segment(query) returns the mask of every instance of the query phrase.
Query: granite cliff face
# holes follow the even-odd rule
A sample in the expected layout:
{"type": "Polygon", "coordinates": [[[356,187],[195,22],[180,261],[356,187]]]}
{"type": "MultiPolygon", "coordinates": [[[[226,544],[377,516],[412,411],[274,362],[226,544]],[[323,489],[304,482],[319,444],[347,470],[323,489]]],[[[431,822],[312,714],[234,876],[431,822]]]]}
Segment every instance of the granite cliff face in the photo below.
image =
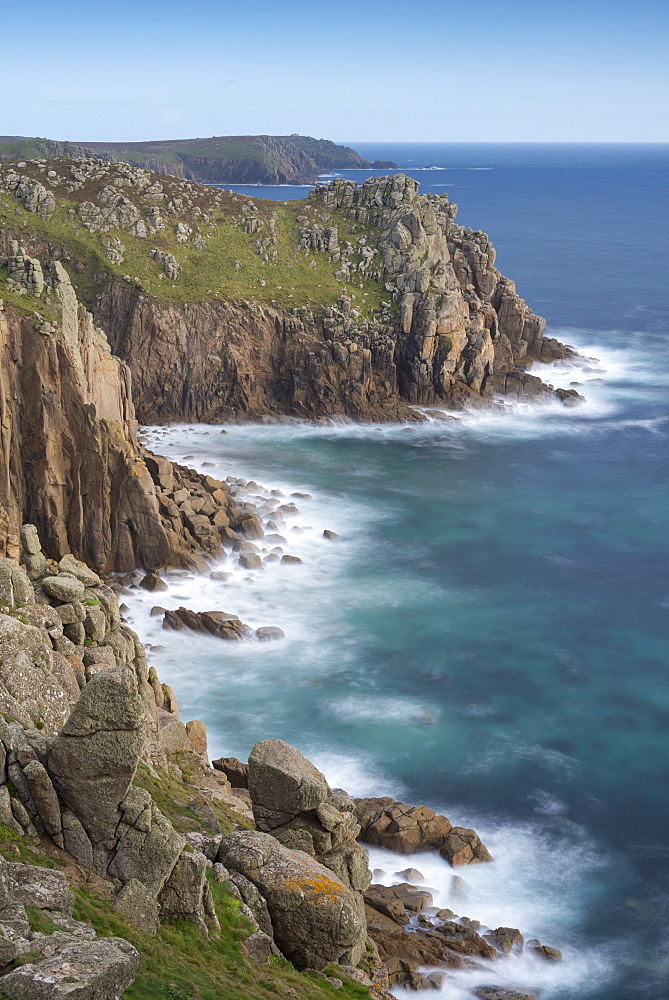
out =
{"type": "Polygon", "coordinates": [[[216,551],[221,543],[217,525],[239,524],[238,512],[228,509],[227,486],[216,481],[203,485],[206,478],[144,454],[137,439],[129,368],[111,353],[105,336],[94,324],[91,314],[80,305],[61,262],[52,260],[49,270],[14,242],[9,243],[9,256],[0,259],[11,275],[10,286],[26,293],[17,299],[44,294],[52,320],[38,320],[7,305],[0,310],[0,555],[18,558],[20,525],[28,520],[37,526],[48,556],[57,559],[72,552],[101,571],[130,570],[139,565],[151,568],[167,565],[199,565],[201,550],[216,551]],[[197,494],[198,511],[183,501],[197,494]],[[179,489],[184,495],[178,508],[171,498],[179,489]]]}
{"type": "MultiPolygon", "coordinates": [[[[516,292],[515,285],[495,268],[495,252],[486,235],[454,224],[457,209],[445,196],[419,195],[417,182],[400,174],[390,178],[371,179],[360,187],[341,179],[311,192],[310,200],[327,219],[331,213],[344,214],[363,230],[357,244],[339,241],[336,229],[304,226],[302,240],[309,253],[325,254],[332,260],[343,289],[339,301],[319,313],[310,307],[279,309],[258,303],[209,302],[180,305],[163,304],[113,283],[101,298],[95,313],[111,336],[113,348],[132,367],[138,416],[145,422],[179,419],[217,421],[280,413],[306,417],[344,414],[358,419],[393,420],[416,416],[415,406],[458,408],[488,402],[498,393],[516,398],[551,395],[552,390],[525,370],[534,361],[550,361],[570,354],[570,349],[544,336],[545,320],[534,314],[516,292]],[[361,316],[350,293],[361,277],[381,283],[387,297],[374,316],[361,316]]],[[[574,391],[562,391],[562,398],[573,399],[574,391]]]]}

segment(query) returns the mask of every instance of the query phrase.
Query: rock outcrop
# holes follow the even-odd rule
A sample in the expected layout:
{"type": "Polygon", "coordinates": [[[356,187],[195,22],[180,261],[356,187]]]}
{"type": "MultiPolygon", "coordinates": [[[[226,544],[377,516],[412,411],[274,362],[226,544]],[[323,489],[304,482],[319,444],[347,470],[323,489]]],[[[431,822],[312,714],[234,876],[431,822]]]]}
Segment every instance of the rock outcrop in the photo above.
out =
{"type": "MultiPolygon", "coordinates": [[[[131,366],[137,412],[142,421],[195,420],[214,422],[283,415],[384,420],[417,419],[416,407],[458,408],[490,404],[497,396],[551,398],[570,404],[580,400],[575,389],[549,387],[527,370],[532,363],[569,356],[570,349],[544,336],[545,321],[533,313],[495,266],[495,252],[486,234],[455,224],[456,208],[445,195],[419,194],[417,182],[403,175],[370,179],[360,186],[340,178],[315,189],[302,205],[270,204],[152,173],[126,164],[90,160],[29,163],[0,169],[0,185],[25,209],[12,224],[26,236],[26,252],[10,266],[36,291],[45,278],[43,255],[50,250],[41,233],[29,237],[30,219],[55,207],[55,197],[66,196],[73,229],[82,230],[89,251],[82,261],[61,250],[76,272],[87,275],[87,305],[107,334],[113,350],[131,366]],[[137,274],[123,273],[126,234],[146,242],[137,274]]],[[[12,235],[8,229],[0,235],[0,246],[12,235]]]]}
{"type": "Polygon", "coordinates": [[[101,572],[133,570],[139,564],[151,570],[166,565],[207,567],[201,553],[216,554],[223,544],[251,544],[244,540],[262,535],[262,526],[252,511],[234,503],[227,484],[144,452],[138,440],[128,367],[111,354],[104,334],[94,326],[91,314],[80,306],[69,277],[57,259],[45,273],[14,240],[9,246],[8,266],[17,286],[36,294],[35,275],[41,275],[57,319],[39,323],[8,307],[0,310],[0,415],[0,499],[5,527],[0,532],[0,556],[22,557],[33,579],[46,575],[46,559],[29,525],[20,537],[19,526],[27,520],[35,527],[47,556],[57,560],[72,553],[101,572]]]}
{"type": "Polygon", "coordinates": [[[72,919],[74,896],[63,873],[33,865],[8,863],[0,855],[0,993],[9,1000],[57,1000],[74,995],[97,1000],[116,1000],[133,983],[139,960],[139,953],[128,941],[113,936],[97,939],[92,927],[72,919]],[[26,906],[43,912],[59,929],[49,934],[31,930],[26,906]],[[6,968],[24,957],[31,959],[8,972],[6,968]]]}
{"type": "MultiPolygon", "coordinates": [[[[123,363],[111,355],[105,336],[95,327],[91,314],[80,306],[64,267],[56,260],[47,280],[56,321],[37,322],[9,308],[0,311],[0,410],[2,414],[0,437],[0,498],[13,531],[13,555],[17,555],[18,527],[26,520],[36,525],[48,555],[57,558],[72,551],[100,570],[132,568],[139,563],[156,567],[173,558],[171,549],[175,549],[163,527],[152,480],[138,449],[129,371],[123,363]]],[[[41,274],[16,242],[9,244],[8,270],[33,294],[37,293],[36,276],[41,274]]]]}
{"type": "Polygon", "coordinates": [[[346,886],[327,868],[302,852],[288,849],[272,836],[258,831],[228,834],[221,842],[217,859],[227,868],[243,876],[256,887],[267,904],[275,941],[283,954],[299,969],[310,968],[320,970],[333,962],[355,966],[364,955],[367,933],[361,896],[346,886]]]}
{"type": "Polygon", "coordinates": [[[452,826],[449,819],[424,806],[410,806],[387,797],[379,798],[355,799],[356,817],[361,826],[360,837],[365,842],[404,854],[411,854],[422,851],[436,850],[453,866],[492,861],[492,857],[473,829],[452,826]]]}

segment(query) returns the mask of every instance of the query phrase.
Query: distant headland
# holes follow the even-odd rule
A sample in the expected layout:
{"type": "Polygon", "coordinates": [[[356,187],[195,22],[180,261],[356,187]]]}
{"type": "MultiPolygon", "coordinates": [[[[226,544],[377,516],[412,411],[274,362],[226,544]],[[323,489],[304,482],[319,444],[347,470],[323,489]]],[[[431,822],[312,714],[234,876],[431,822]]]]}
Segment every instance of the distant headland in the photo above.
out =
{"type": "Polygon", "coordinates": [[[347,169],[396,169],[398,164],[387,160],[371,163],[350,147],[338,145],[329,140],[292,134],[288,136],[216,136],[202,138],[140,142],[71,142],[32,137],[0,136],[0,160],[43,158],[80,158],[92,156],[103,160],[123,162],[162,174],[205,183],[313,184],[325,172],[347,169]]]}

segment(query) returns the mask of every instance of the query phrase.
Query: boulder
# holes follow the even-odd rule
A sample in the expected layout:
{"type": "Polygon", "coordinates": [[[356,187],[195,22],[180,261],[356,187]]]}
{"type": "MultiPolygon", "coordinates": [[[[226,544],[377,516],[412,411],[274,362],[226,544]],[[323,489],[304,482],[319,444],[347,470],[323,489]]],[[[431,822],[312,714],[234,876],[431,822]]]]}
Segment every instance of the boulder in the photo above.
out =
{"type": "Polygon", "coordinates": [[[76,578],[87,587],[95,587],[100,585],[102,581],[98,575],[92,570],[85,563],[71,555],[65,555],[59,562],[59,570],[61,574],[67,574],[76,578]]]}
{"type": "Polygon", "coordinates": [[[121,804],[127,792],[135,772],[143,742],[144,710],[134,672],[126,667],[108,668],[95,675],[84,688],[69,718],[49,749],[47,769],[60,798],[81,822],[94,847],[99,845],[105,850],[111,849],[116,841],[121,804]]]}
{"type": "Polygon", "coordinates": [[[559,950],[549,946],[540,944],[539,942],[528,942],[528,950],[538,957],[546,961],[556,962],[562,960],[562,954],[559,950]]]}
{"type": "Polygon", "coordinates": [[[139,586],[151,592],[158,591],[164,591],[168,589],[168,585],[154,572],[149,572],[141,579],[139,586]]]}
{"type": "Polygon", "coordinates": [[[8,1000],[68,1000],[75,997],[79,1000],[118,1000],[134,981],[139,961],[139,953],[130,943],[121,938],[110,937],[90,941],[82,940],[70,941],[60,948],[55,955],[42,961],[21,966],[2,978],[0,984],[2,992],[8,1000]]]}
{"type": "Polygon", "coordinates": [[[242,762],[234,756],[211,761],[213,768],[225,774],[229,781],[232,788],[241,788],[248,789],[248,764],[242,762]]]}
{"type": "Polygon", "coordinates": [[[141,882],[133,878],[121,888],[114,901],[114,906],[116,910],[138,929],[155,937],[159,929],[158,904],[156,896],[141,882]]]}
{"type": "Polygon", "coordinates": [[[299,969],[313,968],[321,970],[331,963],[356,965],[365,953],[366,928],[361,896],[342,884],[331,871],[303,853],[287,849],[271,836],[259,831],[239,831],[223,837],[217,859],[232,872],[238,872],[255,885],[266,901],[274,932],[274,938],[282,953],[299,969]]]}
{"type": "Polygon", "coordinates": [[[33,801],[47,832],[61,848],[65,845],[62,838],[62,826],[59,800],[45,767],[37,760],[29,760],[23,768],[23,773],[27,781],[33,801]]]}
{"type": "Polygon", "coordinates": [[[206,727],[204,722],[200,720],[194,720],[186,723],[185,727],[187,737],[194,751],[201,756],[208,759],[207,736],[206,727]]]}
{"type": "Polygon", "coordinates": [[[353,801],[346,794],[333,794],[324,776],[296,749],[280,740],[270,740],[257,743],[249,758],[249,790],[257,828],[269,832],[286,846],[311,855],[332,871],[346,885],[360,892],[367,888],[371,880],[366,853],[356,842],[359,826],[355,818],[353,801]]]}
{"type": "Polygon", "coordinates": [[[492,857],[474,830],[465,828],[453,827],[440,848],[440,855],[453,866],[492,861],[492,857]]]}
{"type": "Polygon", "coordinates": [[[57,576],[48,576],[43,579],[41,585],[43,591],[50,596],[65,603],[80,600],[84,597],[85,589],[85,585],[78,579],[68,573],[62,573],[57,576]]]}
{"type": "Polygon", "coordinates": [[[206,877],[208,859],[201,852],[194,851],[181,853],[158,897],[159,910],[161,919],[166,921],[187,920],[195,923],[207,935],[207,925],[205,919],[208,910],[213,913],[213,906],[205,905],[210,893],[206,877]]]}
{"type": "Polygon", "coordinates": [[[248,785],[253,805],[254,816],[259,831],[270,831],[288,822],[300,813],[318,808],[330,794],[330,789],[324,776],[295,748],[281,740],[264,740],[255,745],[249,757],[248,770],[248,785]]]}
{"type": "Polygon", "coordinates": [[[9,862],[6,869],[12,884],[12,893],[14,900],[24,906],[32,906],[40,909],[71,916],[74,904],[74,895],[70,888],[66,877],[62,872],[33,865],[9,862]]]}
{"type": "Polygon", "coordinates": [[[93,846],[80,821],[69,809],[62,814],[62,828],[64,847],[74,858],[87,868],[92,869],[94,864],[93,846]]]}
{"type": "Polygon", "coordinates": [[[194,612],[182,606],[175,610],[165,611],[163,621],[163,628],[177,630],[188,629],[212,635],[227,640],[234,640],[250,638],[253,636],[253,630],[248,626],[242,623],[237,616],[218,611],[200,612],[194,612]]]}
{"type": "Polygon", "coordinates": [[[265,627],[261,627],[256,630],[255,636],[260,641],[273,641],[280,640],[285,638],[285,634],[282,629],[276,626],[267,626],[265,627]]]}

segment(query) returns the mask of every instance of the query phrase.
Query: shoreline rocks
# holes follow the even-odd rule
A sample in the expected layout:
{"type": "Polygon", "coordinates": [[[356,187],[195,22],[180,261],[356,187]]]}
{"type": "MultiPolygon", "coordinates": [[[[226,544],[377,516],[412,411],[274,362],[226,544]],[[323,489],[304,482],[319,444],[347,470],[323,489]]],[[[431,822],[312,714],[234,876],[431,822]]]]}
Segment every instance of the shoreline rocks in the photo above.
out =
{"type": "Polygon", "coordinates": [[[474,830],[453,826],[447,818],[424,806],[410,806],[387,797],[355,799],[356,816],[361,826],[360,838],[367,843],[403,854],[413,854],[421,851],[436,850],[454,867],[469,864],[493,861],[492,857],[474,830]]]}
{"type": "Polygon", "coordinates": [[[279,640],[285,638],[285,633],[279,628],[275,626],[267,626],[254,630],[249,626],[244,624],[237,616],[218,611],[200,612],[194,612],[182,606],[175,610],[165,610],[163,618],[163,628],[176,631],[186,629],[211,635],[230,641],[248,640],[254,638],[263,642],[279,640]]]}

